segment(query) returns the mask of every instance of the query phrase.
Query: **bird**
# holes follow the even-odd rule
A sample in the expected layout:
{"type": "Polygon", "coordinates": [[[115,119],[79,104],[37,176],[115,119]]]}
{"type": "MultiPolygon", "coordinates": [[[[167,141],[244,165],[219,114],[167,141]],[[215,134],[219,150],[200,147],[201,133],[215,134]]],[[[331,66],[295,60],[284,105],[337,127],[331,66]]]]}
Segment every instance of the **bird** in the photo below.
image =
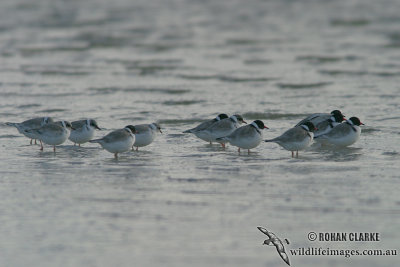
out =
{"type": "Polygon", "coordinates": [[[93,119],[85,119],[87,120],[83,120],[73,121],[71,124],[74,129],[75,130],[72,130],[70,135],[69,138],[70,141],[74,142],[74,145],[78,144],[79,147],[82,144],[87,142],[93,138],[95,129],[100,130],[101,130],[98,125],[96,121],[93,119]]]}
{"type": "Polygon", "coordinates": [[[281,240],[273,233],[262,227],[257,227],[261,232],[268,236],[268,239],[263,242],[263,245],[266,245],[275,246],[276,249],[280,257],[281,257],[284,262],[290,266],[290,263],[289,258],[285,250],[285,248],[281,240]]]}
{"type": "Polygon", "coordinates": [[[156,123],[152,123],[150,124],[146,124],[134,125],[135,129],[136,129],[135,140],[134,145],[133,143],[132,149],[133,151],[133,147],[136,147],[136,151],[138,151],[138,148],[141,147],[146,146],[152,143],[154,140],[156,136],[157,132],[163,133],[162,132],[161,127],[156,123]]]}
{"type": "Polygon", "coordinates": [[[228,115],[223,113],[221,113],[215,118],[204,122],[200,124],[194,128],[185,131],[182,133],[192,133],[197,137],[207,142],[211,142],[209,143],[212,144],[212,140],[209,135],[205,132],[203,131],[215,123],[221,120],[228,118],[228,115]]]}
{"type": "Polygon", "coordinates": [[[133,125],[126,125],[123,129],[119,129],[111,132],[107,134],[107,135],[100,139],[89,140],[90,143],[98,143],[105,149],[110,153],[114,153],[114,156],[117,160],[118,156],[118,153],[129,151],[132,147],[135,141],[135,136],[136,130],[133,125]]]}
{"type": "Polygon", "coordinates": [[[233,132],[236,129],[243,123],[248,124],[246,123],[241,115],[236,114],[229,117],[216,122],[207,128],[201,131],[203,135],[208,135],[210,139],[210,142],[218,142],[222,145],[221,146],[225,148],[225,141],[221,140],[217,140],[218,138],[227,136],[233,132]]]}
{"type": "Polygon", "coordinates": [[[236,129],[232,133],[225,137],[217,138],[217,142],[218,140],[229,142],[230,144],[238,147],[238,152],[240,153],[240,148],[247,149],[250,154],[250,149],[254,148],[258,146],[262,140],[262,129],[268,129],[261,120],[256,120],[249,124],[236,129]]]}
{"type": "Polygon", "coordinates": [[[53,145],[53,151],[56,152],[56,145],[60,145],[66,141],[70,134],[71,129],[73,128],[70,122],[66,121],[60,121],[52,123],[46,124],[41,127],[37,129],[28,129],[24,131],[34,136],[34,139],[39,139],[41,144],[40,150],[43,151],[44,148],[42,142],[49,145],[53,145]]]}
{"type": "Polygon", "coordinates": [[[298,151],[306,148],[312,143],[313,139],[313,132],[317,129],[311,121],[307,121],[300,125],[290,129],[285,132],[280,136],[273,139],[265,140],[265,142],[274,142],[278,144],[287,150],[291,151],[293,158],[294,156],[294,151],[296,151],[296,157],[298,157],[298,151]]]}
{"type": "Polygon", "coordinates": [[[299,126],[303,124],[307,121],[309,121],[313,123],[318,129],[319,131],[323,131],[325,129],[321,129],[317,126],[321,123],[330,119],[333,121],[337,122],[339,123],[343,121],[345,116],[344,116],[340,110],[334,110],[330,113],[318,113],[312,114],[308,116],[295,125],[295,127],[299,126]]]}
{"type": "Polygon", "coordinates": [[[20,133],[31,139],[30,141],[30,145],[32,145],[32,141],[35,140],[35,144],[37,144],[35,137],[30,133],[25,131],[26,130],[39,128],[46,124],[51,123],[53,122],[53,118],[49,117],[36,117],[38,118],[34,118],[18,123],[6,122],[6,125],[14,127],[16,127],[19,132],[20,133]]]}
{"type": "Polygon", "coordinates": [[[317,129],[314,133],[314,138],[321,135],[325,134],[331,131],[335,126],[339,124],[344,120],[345,120],[345,116],[339,111],[335,110],[338,112],[333,111],[333,113],[331,117],[320,122],[314,124],[317,129]]]}
{"type": "Polygon", "coordinates": [[[330,144],[338,146],[343,147],[349,146],[355,143],[359,138],[361,133],[361,129],[360,125],[364,125],[358,117],[351,117],[351,118],[340,124],[334,127],[331,131],[326,134],[316,137],[315,140],[323,144],[330,144]]]}

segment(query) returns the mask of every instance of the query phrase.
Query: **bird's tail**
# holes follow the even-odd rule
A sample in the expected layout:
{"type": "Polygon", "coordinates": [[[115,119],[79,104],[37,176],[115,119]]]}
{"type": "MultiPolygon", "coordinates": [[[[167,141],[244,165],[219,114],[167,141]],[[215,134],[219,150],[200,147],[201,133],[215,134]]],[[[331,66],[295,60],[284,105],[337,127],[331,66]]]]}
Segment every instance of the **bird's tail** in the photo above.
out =
{"type": "Polygon", "coordinates": [[[190,130],[183,131],[183,133],[193,133],[193,129],[188,129],[190,130]]]}
{"type": "Polygon", "coordinates": [[[17,127],[17,123],[7,122],[5,124],[12,127],[17,127]]]}

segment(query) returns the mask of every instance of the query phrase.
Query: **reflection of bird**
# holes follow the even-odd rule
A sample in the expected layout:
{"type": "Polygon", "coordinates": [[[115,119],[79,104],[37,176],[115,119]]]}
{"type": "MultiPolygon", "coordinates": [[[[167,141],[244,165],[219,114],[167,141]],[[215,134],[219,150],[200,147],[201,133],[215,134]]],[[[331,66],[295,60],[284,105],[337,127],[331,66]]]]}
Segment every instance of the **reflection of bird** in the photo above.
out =
{"type": "Polygon", "coordinates": [[[274,245],[276,248],[278,253],[283,260],[284,261],[290,266],[289,258],[286,252],[283,244],[281,240],[273,233],[262,227],[257,227],[260,231],[269,237],[267,240],[265,240],[263,244],[268,245],[274,245]]]}

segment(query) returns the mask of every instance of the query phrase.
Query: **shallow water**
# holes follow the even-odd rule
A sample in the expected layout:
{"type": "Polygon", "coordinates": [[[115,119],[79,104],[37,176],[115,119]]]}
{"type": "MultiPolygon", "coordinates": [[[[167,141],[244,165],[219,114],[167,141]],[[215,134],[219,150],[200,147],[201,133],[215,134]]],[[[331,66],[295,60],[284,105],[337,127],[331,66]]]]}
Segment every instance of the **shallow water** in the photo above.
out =
{"type": "MultiPolygon", "coordinates": [[[[262,225],[290,242],[286,249],[312,246],[348,249],[397,249],[399,242],[400,200],[398,196],[400,147],[400,78],[399,49],[400,5],[398,1],[306,1],[204,1],[186,0],[164,1],[95,1],[6,0],[0,3],[0,146],[0,256],[0,266],[271,266],[285,266],[273,248],[260,245],[266,237],[255,228],[262,225]],[[181,132],[221,113],[242,114],[247,121],[261,118],[270,129],[264,132],[265,139],[277,136],[309,113],[327,112],[339,108],[349,117],[356,115],[366,124],[359,142],[346,149],[312,149],[300,153],[299,159],[291,159],[290,153],[273,144],[262,144],[250,154],[238,154],[233,146],[223,150],[181,132]],[[129,124],[160,122],[164,133],[151,145],[139,151],[122,154],[119,160],[92,143],[79,148],[66,141],[54,154],[49,146],[42,152],[14,129],[4,125],[6,121],[19,122],[35,116],[50,116],[71,121],[87,117],[94,118],[105,131],[96,132],[96,137],[129,124]],[[382,240],[378,243],[358,242],[309,242],[306,235],[310,232],[379,232],[382,240]]],[[[397,257],[323,257],[289,256],[293,266],[397,266],[397,257]]]]}

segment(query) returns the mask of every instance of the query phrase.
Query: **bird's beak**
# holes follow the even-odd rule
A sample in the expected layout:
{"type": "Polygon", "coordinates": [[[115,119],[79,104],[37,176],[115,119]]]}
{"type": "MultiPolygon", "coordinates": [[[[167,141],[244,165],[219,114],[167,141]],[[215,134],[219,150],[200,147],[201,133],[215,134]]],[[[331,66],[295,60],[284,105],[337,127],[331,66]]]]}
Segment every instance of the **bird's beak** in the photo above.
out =
{"type": "Polygon", "coordinates": [[[161,129],[159,129],[159,132],[162,134],[163,133],[161,129]]]}
{"type": "Polygon", "coordinates": [[[366,125],[364,123],[360,122],[360,125],[366,125]]]}
{"type": "Polygon", "coordinates": [[[102,129],[96,125],[95,128],[95,129],[100,130],[102,129]]]}
{"type": "Polygon", "coordinates": [[[76,128],[71,127],[71,130],[76,130],[76,128]]]}
{"type": "Polygon", "coordinates": [[[264,129],[270,129],[266,126],[264,126],[264,129]]]}
{"type": "Polygon", "coordinates": [[[247,124],[247,122],[243,120],[242,122],[246,124],[247,124]]]}

